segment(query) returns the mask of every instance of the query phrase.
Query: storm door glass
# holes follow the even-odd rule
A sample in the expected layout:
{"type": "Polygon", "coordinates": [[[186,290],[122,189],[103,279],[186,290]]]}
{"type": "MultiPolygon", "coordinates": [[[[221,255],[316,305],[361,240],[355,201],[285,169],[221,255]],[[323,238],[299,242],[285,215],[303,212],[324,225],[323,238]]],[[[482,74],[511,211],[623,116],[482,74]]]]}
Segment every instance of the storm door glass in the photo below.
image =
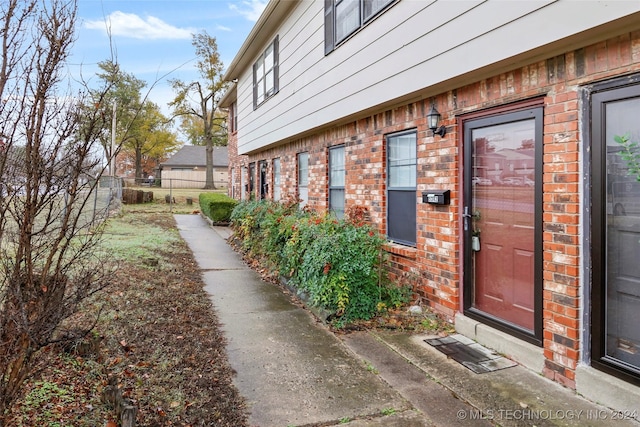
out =
{"type": "Polygon", "coordinates": [[[606,149],[606,293],[605,320],[605,359],[640,373],[640,147],[640,124],[638,120],[638,111],[640,111],[640,97],[609,102],[603,105],[606,149]]]}
{"type": "Polygon", "coordinates": [[[464,237],[464,302],[465,314],[540,346],[542,339],[542,173],[543,109],[532,103],[530,108],[517,109],[500,114],[490,114],[464,121],[464,173],[465,201],[462,214],[464,237]]]}
{"type": "Polygon", "coordinates": [[[475,284],[475,307],[486,313],[530,331],[534,330],[534,301],[535,217],[534,194],[535,172],[535,118],[472,130],[473,157],[472,244],[475,256],[474,268],[475,284]]]}

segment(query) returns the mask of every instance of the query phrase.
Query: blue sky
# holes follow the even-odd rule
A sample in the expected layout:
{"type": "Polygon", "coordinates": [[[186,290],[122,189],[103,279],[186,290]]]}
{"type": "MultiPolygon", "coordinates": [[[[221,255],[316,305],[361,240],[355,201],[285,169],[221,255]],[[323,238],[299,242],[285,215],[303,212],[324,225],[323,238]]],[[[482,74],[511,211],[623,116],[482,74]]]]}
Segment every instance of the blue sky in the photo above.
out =
{"type": "Polygon", "coordinates": [[[77,79],[81,72],[84,79],[96,79],[97,63],[111,57],[111,49],[106,27],[111,28],[113,51],[123,70],[147,82],[149,86],[170,72],[167,77],[156,84],[150,93],[150,99],[161,107],[162,111],[168,114],[166,103],[174,97],[166,78],[176,78],[186,81],[193,81],[197,75],[194,71],[195,56],[191,41],[191,34],[204,30],[216,38],[220,55],[225,67],[230,64],[269,0],[78,0],[79,7],[78,36],[70,61],[72,75],[77,79]]]}

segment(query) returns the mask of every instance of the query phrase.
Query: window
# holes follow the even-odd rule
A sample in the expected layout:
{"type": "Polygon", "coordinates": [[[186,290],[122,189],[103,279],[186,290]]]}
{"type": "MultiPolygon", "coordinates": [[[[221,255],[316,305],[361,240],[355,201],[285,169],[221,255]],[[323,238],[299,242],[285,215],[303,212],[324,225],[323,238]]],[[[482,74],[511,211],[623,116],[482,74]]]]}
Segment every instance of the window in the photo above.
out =
{"type": "Polygon", "coordinates": [[[265,101],[278,92],[278,37],[276,37],[254,64],[253,69],[253,96],[254,110],[265,101]]]}
{"type": "Polygon", "coordinates": [[[332,147],[329,152],[329,209],[333,211],[338,218],[344,218],[345,198],[345,146],[332,147]]]}
{"type": "Polygon", "coordinates": [[[273,161],[273,200],[278,202],[281,198],[281,166],[280,159],[276,157],[273,161]]]}
{"type": "Polygon", "coordinates": [[[234,199],[236,198],[236,187],[235,189],[236,181],[236,168],[232,166],[231,171],[230,195],[230,197],[234,199]]]}
{"type": "Polygon", "coordinates": [[[249,166],[249,182],[248,186],[249,198],[252,199],[254,198],[255,184],[256,163],[250,163],[249,166]]]}
{"type": "Polygon", "coordinates": [[[229,109],[230,125],[230,132],[232,133],[237,131],[237,104],[238,103],[234,102],[230,105],[229,109]]]}
{"type": "Polygon", "coordinates": [[[380,13],[395,0],[325,0],[325,55],[334,50],[337,45],[380,13]]]}
{"type": "Polygon", "coordinates": [[[248,174],[247,167],[243,166],[241,169],[240,177],[241,181],[241,200],[245,200],[246,198],[246,194],[248,190],[248,186],[246,183],[246,178],[248,174]]]}
{"type": "Polygon", "coordinates": [[[260,199],[266,199],[268,193],[267,170],[267,161],[259,161],[259,187],[260,199]]]}
{"type": "Polygon", "coordinates": [[[336,41],[341,41],[357,29],[360,25],[360,0],[338,0],[335,5],[336,41]]]}
{"type": "Polygon", "coordinates": [[[395,242],[412,246],[416,245],[416,209],[417,135],[415,131],[410,131],[387,136],[387,166],[388,170],[387,195],[387,234],[389,239],[395,242]]]}
{"type": "Polygon", "coordinates": [[[306,206],[308,202],[308,192],[309,170],[309,157],[308,153],[304,152],[298,154],[298,196],[300,200],[300,206],[301,208],[306,206]]]}

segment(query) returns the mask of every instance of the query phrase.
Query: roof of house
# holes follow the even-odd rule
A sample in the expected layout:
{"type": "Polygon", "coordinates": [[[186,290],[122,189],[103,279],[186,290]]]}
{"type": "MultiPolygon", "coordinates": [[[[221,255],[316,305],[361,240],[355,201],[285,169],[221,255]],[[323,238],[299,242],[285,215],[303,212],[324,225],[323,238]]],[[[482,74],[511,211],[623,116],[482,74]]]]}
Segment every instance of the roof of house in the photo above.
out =
{"type": "MultiPolygon", "coordinates": [[[[162,166],[177,167],[206,167],[206,146],[201,146],[185,145],[170,158],[161,164],[162,166]]],[[[228,166],[228,148],[225,146],[215,146],[213,149],[213,167],[224,167],[228,166]]]]}

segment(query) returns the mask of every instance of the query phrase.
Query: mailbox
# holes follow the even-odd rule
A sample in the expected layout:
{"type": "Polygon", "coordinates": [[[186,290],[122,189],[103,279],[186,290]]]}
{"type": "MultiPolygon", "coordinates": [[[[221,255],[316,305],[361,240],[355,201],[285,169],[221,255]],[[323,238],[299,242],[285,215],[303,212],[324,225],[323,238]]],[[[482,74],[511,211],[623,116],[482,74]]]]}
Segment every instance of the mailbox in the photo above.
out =
{"type": "Polygon", "coordinates": [[[423,203],[433,204],[438,205],[450,205],[450,190],[429,190],[422,193],[423,203]]]}

